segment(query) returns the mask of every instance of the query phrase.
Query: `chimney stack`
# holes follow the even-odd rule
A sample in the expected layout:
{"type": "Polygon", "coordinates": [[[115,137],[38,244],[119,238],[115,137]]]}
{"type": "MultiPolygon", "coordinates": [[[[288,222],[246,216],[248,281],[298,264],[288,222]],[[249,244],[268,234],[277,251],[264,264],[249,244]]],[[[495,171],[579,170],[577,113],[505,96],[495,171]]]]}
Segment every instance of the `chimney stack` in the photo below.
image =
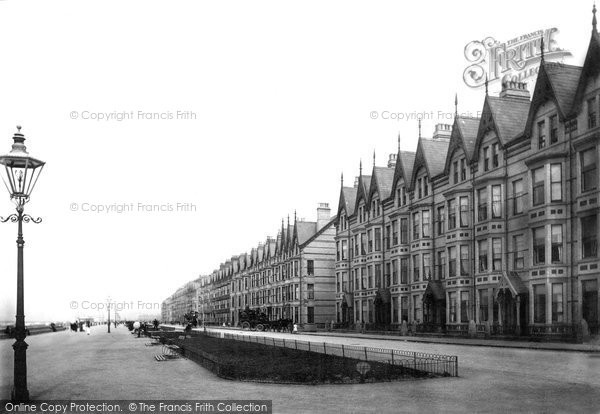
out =
{"type": "Polygon", "coordinates": [[[452,126],[448,124],[444,124],[440,123],[441,124],[436,124],[435,129],[433,136],[434,141],[435,140],[449,140],[451,136],[452,128],[452,126]]]}
{"type": "Polygon", "coordinates": [[[527,88],[527,84],[524,82],[511,81],[507,79],[502,81],[502,90],[498,97],[503,98],[510,98],[524,100],[529,101],[531,97],[529,92],[527,88]]]}
{"type": "Polygon", "coordinates": [[[330,215],[331,211],[328,203],[320,203],[318,204],[317,213],[317,231],[318,231],[324,227],[330,220],[330,215]]]}
{"type": "Polygon", "coordinates": [[[395,168],[397,160],[397,154],[390,154],[387,166],[389,168],[395,168]]]}

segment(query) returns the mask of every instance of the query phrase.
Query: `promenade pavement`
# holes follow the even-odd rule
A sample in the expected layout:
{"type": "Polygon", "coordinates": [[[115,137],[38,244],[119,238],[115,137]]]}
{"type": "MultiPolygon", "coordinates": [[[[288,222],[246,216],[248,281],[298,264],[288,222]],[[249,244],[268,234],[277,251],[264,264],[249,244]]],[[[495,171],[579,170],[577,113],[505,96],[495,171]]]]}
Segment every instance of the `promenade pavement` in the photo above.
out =
{"type": "MultiPolygon", "coordinates": [[[[91,335],[66,331],[29,337],[28,363],[29,389],[32,399],[272,399],[275,413],[427,412],[597,412],[599,408],[600,382],[597,375],[600,367],[600,358],[591,358],[596,354],[574,353],[561,358],[561,352],[532,350],[475,348],[450,345],[385,341],[392,347],[429,348],[438,353],[459,354],[459,378],[444,378],[371,384],[325,385],[286,385],[230,381],[219,378],[192,361],[184,359],[162,362],[154,361],[154,355],[160,352],[160,347],[146,347],[147,338],[138,339],[122,326],[107,335],[105,326],[93,327],[91,335]]],[[[0,345],[0,398],[8,398],[12,384],[12,340],[1,340],[0,345]]],[[[380,340],[329,337],[333,341],[380,344],[380,340]]],[[[311,335],[297,335],[298,339],[310,339],[311,335]]],[[[314,340],[324,340],[315,336],[314,340]]]]}
{"type": "Polygon", "coordinates": [[[380,334],[376,334],[353,332],[304,332],[308,335],[363,338],[371,339],[425,343],[430,343],[460,345],[476,346],[544,350],[586,352],[600,352],[600,339],[595,339],[586,343],[576,343],[554,342],[543,341],[537,342],[529,341],[507,340],[468,338],[441,337],[407,336],[380,334]]]}

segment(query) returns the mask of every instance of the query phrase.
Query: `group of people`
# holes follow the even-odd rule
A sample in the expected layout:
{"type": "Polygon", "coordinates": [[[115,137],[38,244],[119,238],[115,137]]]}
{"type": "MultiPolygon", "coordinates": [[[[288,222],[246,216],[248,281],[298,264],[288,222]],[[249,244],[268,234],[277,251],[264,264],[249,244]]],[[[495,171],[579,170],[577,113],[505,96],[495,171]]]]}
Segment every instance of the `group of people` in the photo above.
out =
{"type": "Polygon", "coordinates": [[[70,324],[70,327],[72,331],[77,332],[83,332],[85,331],[87,335],[90,335],[91,329],[91,322],[88,320],[84,321],[76,321],[70,324]]]}

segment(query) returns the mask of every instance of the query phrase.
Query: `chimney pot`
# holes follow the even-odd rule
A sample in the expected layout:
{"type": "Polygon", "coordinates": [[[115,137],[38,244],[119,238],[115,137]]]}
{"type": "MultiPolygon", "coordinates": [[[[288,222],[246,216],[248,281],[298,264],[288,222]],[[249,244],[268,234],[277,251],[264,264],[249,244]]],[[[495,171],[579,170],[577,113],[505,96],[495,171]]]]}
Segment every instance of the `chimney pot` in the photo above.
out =
{"type": "Polygon", "coordinates": [[[439,123],[441,124],[436,124],[434,132],[433,139],[438,140],[449,140],[451,136],[452,126],[448,124],[443,124],[439,123]]]}
{"type": "Polygon", "coordinates": [[[397,154],[390,154],[387,166],[389,168],[394,168],[396,164],[397,160],[397,154]]]}
{"type": "Polygon", "coordinates": [[[328,203],[320,203],[318,204],[317,213],[317,231],[318,231],[324,227],[330,220],[330,215],[331,211],[328,203]]]}

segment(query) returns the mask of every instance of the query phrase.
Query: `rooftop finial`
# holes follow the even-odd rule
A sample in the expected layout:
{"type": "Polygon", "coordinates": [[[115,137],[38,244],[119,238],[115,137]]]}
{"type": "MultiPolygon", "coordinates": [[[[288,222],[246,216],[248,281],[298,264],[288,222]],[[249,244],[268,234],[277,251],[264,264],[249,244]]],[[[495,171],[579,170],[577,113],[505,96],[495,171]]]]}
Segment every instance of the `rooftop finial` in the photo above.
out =
{"type": "Polygon", "coordinates": [[[545,63],[544,52],[544,38],[542,34],[540,43],[541,55],[541,64],[545,63]]]}
{"type": "Polygon", "coordinates": [[[343,171],[341,174],[341,186],[343,187],[344,182],[343,171]]]}
{"type": "Polygon", "coordinates": [[[376,153],[374,148],[373,155],[373,167],[375,167],[376,161],[376,153]]]}
{"type": "Polygon", "coordinates": [[[359,165],[359,176],[362,176],[362,160],[361,158],[359,165]]]}
{"type": "Polygon", "coordinates": [[[421,119],[418,119],[418,137],[420,140],[421,136],[421,119]]]}
{"type": "Polygon", "coordinates": [[[487,97],[488,94],[488,77],[486,73],[485,86],[485,93],[487,97]]]}
{"type": "Polygon", "coordinates": [[[22,128],[20,125],[17,125],[16,127],[18,131],[19,134],[22,128]]]}
{"type": "Polygon", "coordinates": [[[397,139],[398,141],[398,152],[400,152],[401,142],[401,135],[399,130],[397,139]]]}
{"type": "Polygon", "coordinates": [[[596,8],[595,1],[593,7],[592,13],[593,11],[593,19],[592,21],[593,31],[597,31],[597,25],[596,12],[596,8]]]}
{"type": "Polygon", "coordinates": [[[458,102],[457,93],[455,93],[455,117],[458,117],[458,102]]]}
{"type": "Polygon", "coordinates": [[[297,220],[297,214],[295,209],[294,211],[294,220],[295,224],[297,220]]]}

